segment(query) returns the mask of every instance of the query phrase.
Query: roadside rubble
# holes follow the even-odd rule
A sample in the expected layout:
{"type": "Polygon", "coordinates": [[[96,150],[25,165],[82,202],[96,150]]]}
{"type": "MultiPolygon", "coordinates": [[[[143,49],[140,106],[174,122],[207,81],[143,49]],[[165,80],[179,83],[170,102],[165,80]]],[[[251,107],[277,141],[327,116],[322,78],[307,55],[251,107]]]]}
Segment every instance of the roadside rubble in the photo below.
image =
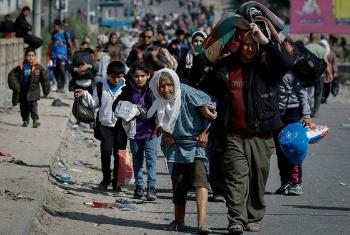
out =
{"type": "Polygon", "coordinates": [[[3,198],[11,200],[19,200],[32,201],[36,199],[31,198],[26,196],[21,193],[15,193],[10,191],[9,189],[5,188],[1,188],[0,191],[0,197],[3,198]]]}
{"type": "Polygon", "coordinates": [[[15,157],[10,157],[12,158],[0,158],[0,163],[11,164],[15,164],[25,166],[33,166],[29,164],[28,164],[25,162],[21,160],[16,159],[15,157]]]}
{"type": "MultiPolygon", "coordinates": [[[[105,191],[98,190],[98,185],[102,177],[100,165],[100,155],[99,142],[92,138],[92,131],[87,127],[70,124],[67,127],[58,151],[56,155],[52,157],[52,161],[50,168],[48,182],[44,187],[46,198],[44,204],[38,215],[39,220],[34,224],[33,229],[37,233],[53,234],[72,233],[78,226],[80,234],[110,234],[110,231],[115,230],[120,234],[135,234],[136,230],[132,227],[129,228],[125,227],[128,221],[149,220],[149,223],[160,224],[169,223],[163,219],[172,216],[167,211],[163,214],[148,214],[147,211],[160,211],[169,209],[173,206],[169,202],[166,207],[159,202],[148,202],[143,200],[133,199],[134,185],[122,186],[122,192],[117,193],[111,190],[112,187],[105,191]],[[55,230],[52,230],[48,221],[55,221],[55,230]],[[91,228],[91,223],[100,225],[95,227],[91,228]],[[118,226],[118,221],[124,221],[118,226]],[[81,223],[82,220],[89,223],[81,223]],[[107,218],[106,222],[103,218],[107,218]]],[[[136,228],[139,232],[143,228],[136,228]]]]}
{"type": "Polygon", "coordinates": [[[115,207],[122,211],[135,211],[137,210],[137,206],[135,204],[131,203],[126,200],[119,200],[117,199],[115,203],[105,202],[100,202],[96,201],[90,202],[84,202],[83,204],[94,208],[98,208],[111,209],[115,207]]]}

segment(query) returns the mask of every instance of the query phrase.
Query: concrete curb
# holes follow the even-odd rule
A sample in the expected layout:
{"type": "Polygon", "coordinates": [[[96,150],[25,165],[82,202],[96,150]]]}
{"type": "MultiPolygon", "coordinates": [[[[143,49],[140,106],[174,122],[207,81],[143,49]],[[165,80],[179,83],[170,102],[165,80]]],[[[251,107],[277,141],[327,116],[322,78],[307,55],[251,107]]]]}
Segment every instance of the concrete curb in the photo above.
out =
{"type": "MultiPolygon", "coordinates": [[[[23,234],[30,234],[32,230],[34,221],[37,217],[39,212],[39,210],[42,206],[43,205],[45,192],[44,191],[44,182],[42,181],[40,187],[40,191],[38,192],[39,196],[39,199],[37,200],[37,204],[34,210],[32,215],[28,220],[28,222],[25,228],[25,231],[23,231],[23,234]]],[[[55,143],[56,145],[54,153],[51,157],[51,162],[50,167],[42,174],[46,173],[44,178],[43,180],[47,180],[48,182],[48,178],[50,174],[50,168],[53,160],[57,158],[61,142],[61,138],[58,143],[55,143]]],[[[69,121],[72,116],[71,110],[72,104],[70,104],[69,108],[69,113],[68,117],[65,122],[64,128],[60,131],[59,136],[62,138],[65,134],[69,121]]]]}

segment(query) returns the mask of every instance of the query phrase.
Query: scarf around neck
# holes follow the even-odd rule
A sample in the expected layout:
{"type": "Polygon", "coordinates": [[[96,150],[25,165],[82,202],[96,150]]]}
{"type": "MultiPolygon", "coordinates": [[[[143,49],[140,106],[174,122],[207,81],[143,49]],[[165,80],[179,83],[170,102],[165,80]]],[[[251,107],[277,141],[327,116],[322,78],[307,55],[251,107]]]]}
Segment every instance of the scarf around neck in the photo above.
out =
{"type": "Polygon", "coordinates": [[[119,95],[121,92],[121,88],[125,86],[125,79],[123,78],[119,83],[115,85],[108,81],[110,80],[106,79],[106,83],[109,88],[111,93],[113,94],[111,95],[119,95]]]}

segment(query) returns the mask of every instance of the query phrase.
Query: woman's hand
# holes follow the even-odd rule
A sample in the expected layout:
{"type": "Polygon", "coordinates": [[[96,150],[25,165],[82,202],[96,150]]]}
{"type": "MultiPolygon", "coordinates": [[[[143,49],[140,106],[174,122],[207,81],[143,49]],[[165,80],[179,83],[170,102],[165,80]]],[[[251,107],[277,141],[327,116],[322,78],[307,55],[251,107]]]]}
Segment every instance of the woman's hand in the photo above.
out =
{"type": "Polygon", "coordinates": [[[202,116],[210,120],[212,120],[216,119],[217,115],[217,112],[215,111],[216,107],[212,105],[203,105],[205,106],[201,106],[199,110],[202,116]]]}
{"type": "Polygon", "coordinates": [[[84,90],[80,89],[76,89],[74,92],[74,97],[76,98],[80,97],[84,94],[84,90]]]}
{"type": "Polygon", "coordinates": [[[207,130],[203,131],[197,138],[197,142],[198,146],[202,147],[203,148],[207,147],[208,143],[209,131],[207,130]]]}

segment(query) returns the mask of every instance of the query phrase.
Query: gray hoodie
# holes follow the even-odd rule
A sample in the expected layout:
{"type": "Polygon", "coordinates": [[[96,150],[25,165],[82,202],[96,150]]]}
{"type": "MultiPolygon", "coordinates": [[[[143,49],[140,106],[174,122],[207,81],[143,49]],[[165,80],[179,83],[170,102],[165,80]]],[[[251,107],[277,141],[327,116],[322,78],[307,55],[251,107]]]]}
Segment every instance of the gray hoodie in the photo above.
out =
{"type": "Polygon", "coordinates": [[[301,83],[294,75],[290,70],[282,78],[277,85],[276,91],[278,100],[279,109],[284,110],[288,108],[296,108],[300,106],[302,107],[302,115],[306,118],[310,118],[311,110],[309,102],[310,98],[306,87],[302,86],[301,83]]]}

